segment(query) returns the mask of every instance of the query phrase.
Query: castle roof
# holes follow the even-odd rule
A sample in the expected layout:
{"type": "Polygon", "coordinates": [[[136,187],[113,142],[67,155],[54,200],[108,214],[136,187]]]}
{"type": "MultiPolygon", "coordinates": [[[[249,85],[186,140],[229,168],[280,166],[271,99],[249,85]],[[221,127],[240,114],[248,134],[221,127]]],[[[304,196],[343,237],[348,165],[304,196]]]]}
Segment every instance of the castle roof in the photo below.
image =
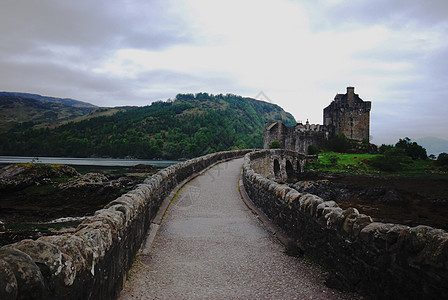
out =
{"type": "MultiPolygon", "coordinates": [[[[347,93],[345,94],[337,94],[334,99],[334,101],[340,103],[344,103],[348,102],[348,98],[347,93]]],[[[358,94],[354,94],[354,101],[360,103],[364,102],[359,96],[358,94]]]]}
{"type": "MultiPolygon", "coordinates": [[[[279,124],[278,122],[272,122],[266,129],[266,130],[270,130],[274,128],[275,126],[279,124]]],[[[285,126],[281,121],[280,124],[283,125],[281,126],[287,128],[286,124],[285,126]]]]}
{"type": "Polygon", "coordinates": [[[272,123],[268,126],[267,130],[270,130],[276,125],[278,124],[275,122],[273,123],[272,123]]]}

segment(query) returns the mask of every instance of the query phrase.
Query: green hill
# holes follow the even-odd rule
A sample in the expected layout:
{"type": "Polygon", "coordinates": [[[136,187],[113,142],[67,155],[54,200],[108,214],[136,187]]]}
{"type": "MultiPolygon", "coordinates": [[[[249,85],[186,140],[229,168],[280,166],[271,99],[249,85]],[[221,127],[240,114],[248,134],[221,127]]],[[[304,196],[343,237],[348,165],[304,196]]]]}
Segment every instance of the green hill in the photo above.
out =
{"type": "Polygon", "coordinates": [[[127,157],[150,158],[191,158],[209,153],[237,148],[262,148],[264,123],[281,117],[287,126],[295,125],[294,117],[275,104],[229,94],[211,95],[205,93],[177,95],[175,100],[154,102],[150,106],[130,108],[108,116],[93,117],[52,128],[29,129],[19,132],[9,132],[0,135],[0,155],[83,157],[127,157]]]}
{"type": "Polygon", "coordinates": [[[25,128],[39,126],[46,126],[84,116],[96,109],[95,105],[71,99],[67,99],[48,97],[34,94],[5,92],[0,92],[0,133],[10,130],[21,130],[25,128]]]}

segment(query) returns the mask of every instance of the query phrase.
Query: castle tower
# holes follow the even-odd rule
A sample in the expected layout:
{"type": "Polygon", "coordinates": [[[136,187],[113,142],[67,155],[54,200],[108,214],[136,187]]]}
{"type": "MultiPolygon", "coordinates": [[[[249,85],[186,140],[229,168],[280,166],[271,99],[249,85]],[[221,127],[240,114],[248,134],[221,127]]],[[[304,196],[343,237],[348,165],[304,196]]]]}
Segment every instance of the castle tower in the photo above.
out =
{"type": "Polygon", "coordinates": [[[359,95],[354,93],[354,87],[347,87],[347,94],[337,94],[331,104],[324,109],[324,125],[331,127],[335,134],[344,134],[347,138],[361,141],[362,140],[368,140],[370,133],[370,118],[371,102],[362,100],[359,95]]]}
{"type": "Polygon", "coordinates": [[[285,148],[285,141],[288,129],[287,128],[283,123],[281,119],[278,119],[277,122],[268,123],[267,121],[265,124],[264,138],[263,147],[264,149],[268,149],[271,142],[276,141],[280,143],[280,148],[285,148]]]}

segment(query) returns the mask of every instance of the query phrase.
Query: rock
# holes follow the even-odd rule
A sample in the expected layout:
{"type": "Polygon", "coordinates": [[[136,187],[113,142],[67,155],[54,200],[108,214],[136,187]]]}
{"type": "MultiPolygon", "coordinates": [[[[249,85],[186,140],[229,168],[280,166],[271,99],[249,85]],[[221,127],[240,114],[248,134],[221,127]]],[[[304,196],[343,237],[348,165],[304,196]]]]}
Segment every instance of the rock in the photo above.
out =
{"type": "Polygon", "coordinates": [[[363,228],[372,223],[373,223],[373,221],[371,217],[367,215],[363,214],[359,214],[353,224],[352,231],[353,236],[357,237],[363,228]]]}
{"type": "Polygon", "coordinates": [[[7,262],[0,258],[0,299],[15,299],[17,298],[18,290],[17,280],[16,279],[14,273],[11,269],[11,268],[7,262]]]}
{"type": "Polygon", "coordinates": [[[58,188],[61,189],[77,188],[82,186],[89,185],[95,185],[102,184],[109,181],[109,180],[104,174],[98,173],[88,173],[86,174],[77,176],[75,179],[68,182],[59,184],[58,188]]]}
{"type": "Polygon", "coordinates": [[[383,196],[378,199],[381,202],[386,203],[389,205],[400,205],[406,202],[398,191],[394,190],[388,190],[383,196]]]}
{"type": "MultiPolygon", "coordinates": [[[[7,263],[14,274],[17,284],[17,291],[18,299],[44,299],[46,294],[46,288],[44,283],[44,279],[38,267],[28,255],[19,250],[12,248],[2,247],[4,248],[0,248],[0,258],[7,263]]],[[[10,281],[9,284],[12,285],[15,283],[10,281]]]]}
{"type": "Polygon", "coordinates": [[[13,164],[5,167],[0,170],[0,191],[7,192],[19,190],[32,185],[48,184],[52,183],[51,178],[60,178],[62,177],[67,178],[76,176],[80,174],[73,168],[65,165],[30,164],[13,164]]]}
{"type": "MultiPolygon", "coordinates": [[[[10,244],[25,239],[36,239],[44,235],[50,234],[53,228],[63,226],[76,227],[80,222],[82,217],[92,215],[95,211],[134,188],[144,180],[140,177],[124,176],[108,176],[98,173],[90,173],[83,175],[76,174],[75,178],[65,183],[52,183],[48,185],[34,186],[25,190],[18,190],[6,192],[0,191],[0,228],[10,229],[10,227],[27,223],[24,228],[31,228],[27,230],[16,231],[8,230],[0,233],[0,246],[10,244]],[[39,231],[34,231],[33,227],[37,222],[42,229],[39,231]],[[41,222],[47,229],[43,228],[41,222]]],[[[15,189],[25,185],[18,178],[29,180],[26,184],[35,184],[33,176],[25,176],[24,167],[16,165],[10,168],[3,174],[3,178],[7,178],[15,189]]],[[[71,169],[55,168],[62,172],[55,175],[72,174],[71,169]]],[[[41,180],[37,182],[45,182],[41,180]]]]}
{"type": "Polygon", "coordinates": [[[398,238],[402,232],[406,232],[409,228],[408,226],[397,224],[389,224],[377,222],[374,222],[367,225],[360,231],[359,236],[362,241],[373,246],[379,250],[390,250],[391,248],[395,248],[397,243],[399,244],[398,238]]]}
{"type": "Polygon", "coordinates": [[[355,208],[354,208],[351,207],[345,210],[344,210],[343,214],[345,217],[344,223],[343,226],[343,231],[347,234],[351,236],[353,235],[353,225],[357,218],[359,214],[358,210],[355,208]]]}
{"type": "Polygon", "coordinates": [[[153,173],[158,170],[157,169],[157,168],[151,165],[143,164],[140,164],[136,165],[131,168],[132,170],[133,171],[139,173],[153,173]]]}
{"type": "Polygon", "coordinates": [[[49,284],[49,287],[53,294],[58,294],[53,290],[57,287],[62,286],[70,286],[73,282],[76,275],[76,271],[73,265],[72,258],[69,256],[64,254],[53,244],[39,240],[23,240],[19,242],[11,245],[4,246],[7,248],[12,248],[17,249],[29,255],[34,262],[39,268],[42,274],[49,284]]]}
{"type": "Polygon", "coordinates": [[[319,218],[322,214],[325,208],[328,207],[338,207],[338,206],[335,201],[326,201],[324,202],[319,204],[316,208],[316,217],[318,217],[319,218]]]}

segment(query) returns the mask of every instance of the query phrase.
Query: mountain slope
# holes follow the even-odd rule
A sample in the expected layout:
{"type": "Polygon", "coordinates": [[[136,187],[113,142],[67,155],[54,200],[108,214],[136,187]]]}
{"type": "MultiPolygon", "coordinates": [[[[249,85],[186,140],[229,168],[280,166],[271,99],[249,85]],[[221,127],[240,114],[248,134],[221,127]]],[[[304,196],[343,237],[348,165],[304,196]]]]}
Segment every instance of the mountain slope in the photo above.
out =
{"type": "Polygon", "coordinates": [[[63,121],[69,120],[86,115],[96,108],[94,105],[87,103],[71,99],[64,99],[24,93],[0,92],[0,132],[5,132],[19,125],[19,129],[37,125],[44,126],[63,121]]]}
{"type": "Polygon", "coordinates": [[[158,158],[184,158],[194,157],[209,153],[237,148],[258,148],[262,146],[265,122],[282,118],[287,126],[295,125],[295,119],[278,106],[270,103],[228,94],[215,96],[204,93],[177,95],[175,101],[155,102],[149,106],[133,108],[108,116],[102,116],[63,125],[53,129],[30,129],[20,133],[9,133],[0,135],[0,155],[53,156],[68,156],[81,157],[92,156],[158,158]]]}

